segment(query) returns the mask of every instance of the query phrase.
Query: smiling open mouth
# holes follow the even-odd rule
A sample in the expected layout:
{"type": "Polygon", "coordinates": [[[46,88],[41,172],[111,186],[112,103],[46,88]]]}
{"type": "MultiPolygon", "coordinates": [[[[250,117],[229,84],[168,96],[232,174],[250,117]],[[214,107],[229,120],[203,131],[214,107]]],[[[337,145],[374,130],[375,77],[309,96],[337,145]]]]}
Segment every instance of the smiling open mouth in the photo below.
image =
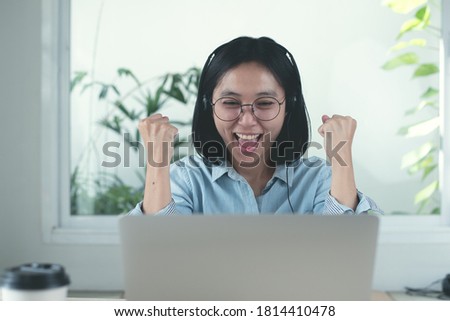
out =
{"type": "Polygon", "coordinates": [[[236,133],[234,134],[237,140],[241,153],[251,153],[255,151],[258,148],[259,142],[262,136],[262,134],[244,134],[236,133]]]}

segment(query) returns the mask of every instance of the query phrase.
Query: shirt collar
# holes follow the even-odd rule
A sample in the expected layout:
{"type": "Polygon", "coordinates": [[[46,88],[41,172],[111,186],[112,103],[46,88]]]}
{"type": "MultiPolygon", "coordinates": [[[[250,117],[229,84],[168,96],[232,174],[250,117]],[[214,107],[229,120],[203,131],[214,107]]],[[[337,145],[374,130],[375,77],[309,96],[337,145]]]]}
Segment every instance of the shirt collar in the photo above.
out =
{"type": "Polygon", "coordinates": [[[212,174],[211,178],[212,182],[214,182],[229,171],[231,169],[226,164],[222,163],[219,165],[213,165],[212,168],[212,174]]]}
{"type": "MultiPolygon", "coordinates": [[[[220,165],[216,165],[212,167],[211,181],[214,182],[218,179],[224,175],[228,173],[228,176],[233,179],[237,180],[241,177],[234,169],[229,163],[222,162],[220,165]]],[[[276,167],[273,178],[277,178],[281,180],[285,183],[288,183],[291,188],[292,184],[294,169],[292,164],[287,166],[285,164],[281,164],[276,167]],[[287,172],[286,170],[287,167],[287,172]]]]}
{"type": "Polygon", "coordinates": [[[281,164],[277,166],[275,171],[273,177],[276,177],[281,180],[285,183],[289,185],[290,188],[292,185],[294,169],[293,166],[290,166],[285,164],[281,164]]]}

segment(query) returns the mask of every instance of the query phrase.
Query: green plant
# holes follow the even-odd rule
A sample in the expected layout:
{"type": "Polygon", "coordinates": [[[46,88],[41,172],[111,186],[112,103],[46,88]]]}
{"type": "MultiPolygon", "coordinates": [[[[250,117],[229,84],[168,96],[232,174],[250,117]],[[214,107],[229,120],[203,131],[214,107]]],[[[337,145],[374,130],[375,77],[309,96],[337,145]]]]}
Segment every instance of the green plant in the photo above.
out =
{"type": "Polygon", "coordinates": [[[103,215],[118,214],[127,212],[137,204],[142,199],[143,191],[143,183],[140,187],[135,187],[128,185],[121,180],[118,175],[105,173],[100,172],[91,182],[87,177],[79,175],[79,168],[77,165],[71,176],[71,215],[87,215],[92,214],[92,210],[97,215],[103,215]],[[87,192],[92,184],[96,191],[95,195],[91,195],[87,192]]]}
{"type": "Polygon", "coordinates": [[[126,213],[136,206],[137,203],[142,200],[143,190],[143,184],[139,187],[133,187],[126,184],[116,175],[102,175],[105,177],[100,177],[95,180],[96,188],[97,192],[94,199],[94,211],[97,215],[126,213]]]}
{"type": "MultiPolygon", "coordinates": [[[[84,80],[88,74],[87,72],[76,72],[71,83],[71,91],[77,86],[82,85],[81,93],[91,87],[96,87],[98,91],[98,101],[104,101],[116,111],[107,116],[99,122],[100,125],[120,135],[126,132],[130,134],[128,143],[134,147],[140,138],[139,130],[130,131],[139,119],[147,117],[159,111],[168,103],[172,100],[174,100],[186,105],[190,102],[190,98],[197,94],[200,69],[195,67],[190,67],[185,73],[168,73],[156,79],[148,79],[144,81],[140,81],[131,70],[124,68],[117,69],[118,78],[111,82],[92,81],[82,84],[84,80]],[[123,77],[131,79],[134,83],[134,86],[123,93],[117,83],[123,77]],[[137,107],[130,107],[130,101],[139,102],[137,107]],[[133,122],[131,126],[126,124],[127,121],[133,122]],[[155,89],[151,89],[151,84],[153,84],[155,89]]],[[[182,126],[190,125],[190,121],[172,121],[175,125],[182,126]]]]}
{"type": "MultiPolygon", "coordinates": [[[[94,90],[97,94],[97,101],[106,107],[110,107],[110,112],[96,124],[120,136],[130,147],[137,147],[141,137],[136,125],[139,120],[162,110],[175,102],[185,106],[191,103],[197,93],[200,74],[200,69],[193,67],[182,73],[168,73],[163,76],[142,81],[130,70],[126,68],[117,68],[117,76],[112,82],[105,82],[92,79],[88,80],[89,74],[84,71],[75,72],[70,85],[72,93],[80,86],[80,95],[88,89],[94,90]],[[132,86],[123,91],[123,80],[131,81],[132,86]]],[[[84,202],[92,204],[91,209],[97,214],[117,214],[129,211],[142,197],[144,182],[144,175],[138,170],[137,174],[142,184],[138,188],[127,185],[117,174],[108,174],[101,171],[90,181],[86,178],[81,177],[78,164],[71,176],[71,214],[86,213],[87,210],[78,205],[84,202]],[[95,189],[95,195],[90,196],[85,187],[86,183],[95,189]]],[[[174,160],[183,156],[180,147],[186,144],[186,139],[176,138],[174,160]]],[[[171,119],[171,123],[179,127],[190,126],[191,119],[171,119]]],[[[138,147],[132,149],[138,152],[138,147]]]]}
{"type": "MultiPolygon", "coordinates": [[[[440,213],[439,196],[439,183],[438,179],[427,180],[433,172],[435,175],[438,168],[438,153],[440,148],[436,134],[439,127],[439,106],[438,95],[439,91],[436,86],[439,69],[438,62],[422,62],[422,57],[427,50],[438,50],[440,33],[438,28],[432,25],[431,19],[433,10],[440,9],[433,1],[425,0],[386,0],[385,4],[396,13],[408,15],[407,20],[402,25],[396,39],[397,43],[390,49],[391,54],[396,53],[397,55],[382,66],[383,70],[391,70],[401,67],[410,67],[414,69],[411,79],[416,79],[426,77],[430,85],[419,97],[419,102],[417,106],[406,111],[405,116],[419,118],[419,121],[400,128],[398,133],[406,138],[419,137],[427,137],[428,141],[403,156],[401,168],[407,170],[410,175],[420,175],[421,182],[425,185],[415,196],[414,203],[418,206],[417,213],[428,211],[434,214],[440,213]],[[414,16],[408,16],[412,11],[414,16]]],[[[438,56],[436,51],[436,60],[438,56]]]]}

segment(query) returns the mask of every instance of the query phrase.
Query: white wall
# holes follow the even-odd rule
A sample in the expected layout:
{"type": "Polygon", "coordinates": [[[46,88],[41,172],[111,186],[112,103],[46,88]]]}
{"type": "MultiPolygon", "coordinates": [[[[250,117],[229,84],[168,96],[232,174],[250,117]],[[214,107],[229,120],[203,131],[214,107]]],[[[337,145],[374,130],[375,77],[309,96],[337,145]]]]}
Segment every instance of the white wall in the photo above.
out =
{"type": "MultiPolygon", "coordinates": [[[[0,5],[0,103],[1,109],[0,128],[1,132],[0,143],[2,147],[0,173],[1,190],[0,195],[0,269],[30,261],[48,261],[63,263],[72,277],[72,289],[121,289],[122,285],[119,249],[117,245],[108,246],[91,244],[83,245],[45,244],[42,239],[42,226],[41,199],[40,148],[41,54],[40,30],[41,24],[41,5],[40,1],[24,0],[1,0],[0,5]],[[87,274],[86,266],[93,269],[87,274]]],[[[404,285],[423,286],[441,277],[450,272],[450,243],[430,242],[424,244],[417,242],[413,244],[400,243],[390,244],[381,244],[378,254],[375,279],[375,289],[401,289],[404,285]]],[[[379,189],[390,188],[394,194],[400,186],[374,179],[379,189]]],[[[400,79],[393,75],[386,76],[386,80],[393,84],[400,79]]],[[[357,84],[358,90],[366,90],[364,86],[357,84]]],[[[343,52],[333,57],[346,57],[343,52]]],[[[376,170],[378,166],[372,165],[370,170],[376,170]]],[[[388,143],[383,148],[392,148],[388,143]]],[[[383,20],[380,24],[388,23],[383,20]]],[[[370,88],[371,93],[376,89],[370,88]]]]}
{"type": "Polygon", "coordinates": [[[120,288],[119,273],[120,264],[117,246],[64,246],[44,244],[42,240],[41,215],[40,137],[41,63],[41,2],[33,0],[1,0],[0,5],[0,104],[1,108],[0,127],[1,132],[0,139],[1,153],[0,180],[1,184],[0,201],[0,269],[31,261],[50,262],[60,262],[68,268],[74,285],[79,288],[95,287],[99,276],[105,275],[104,283],[110,283],[112,288],[120,288]],[[92,279],[81,277],[80,270],[88,264],[92,264],[92,279]],[[98,261],[99,256],[106,259],[102,262],[98,261]]]}

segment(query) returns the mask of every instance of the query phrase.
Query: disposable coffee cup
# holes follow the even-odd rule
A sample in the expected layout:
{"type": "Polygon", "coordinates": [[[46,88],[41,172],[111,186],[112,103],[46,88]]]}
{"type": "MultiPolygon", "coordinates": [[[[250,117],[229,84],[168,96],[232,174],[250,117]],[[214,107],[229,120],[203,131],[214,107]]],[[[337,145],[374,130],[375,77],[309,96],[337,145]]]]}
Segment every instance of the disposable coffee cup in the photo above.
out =
{"type": "Polygon", "coordinates": [[[7,301],[58,301],[65,300],[67,296],[67,292],[70,281],[63,266],[57,264],[39,263],[29,263],[7,269],[2,276],[1,280],[2,290],[2,300],[7,301]]]}

